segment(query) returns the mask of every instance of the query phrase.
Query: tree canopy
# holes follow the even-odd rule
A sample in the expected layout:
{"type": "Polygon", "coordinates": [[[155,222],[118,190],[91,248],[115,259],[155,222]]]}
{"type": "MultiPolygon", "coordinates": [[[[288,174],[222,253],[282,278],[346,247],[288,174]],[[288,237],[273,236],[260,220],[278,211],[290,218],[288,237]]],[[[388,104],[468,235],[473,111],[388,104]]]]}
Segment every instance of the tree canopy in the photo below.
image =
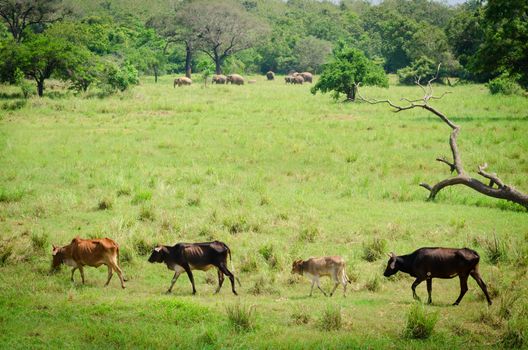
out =
{"type": "Polygon", "coordinates": [[[354,101],[356,97],[356,93],[358,84],[365,85],[375,85],[383,87],[388,87],[388,79],[382,67],[367,58],[363,52],[357,49],[348,47],[343,43],[341,43],[334,49],[332,61],[323,66],[323,71],[320,78],[311,90],[314,95],[318,91],[324,93],[332,91],[335,99],[338,99],[341,94],[345,95],[347,100],[354,101]]]}

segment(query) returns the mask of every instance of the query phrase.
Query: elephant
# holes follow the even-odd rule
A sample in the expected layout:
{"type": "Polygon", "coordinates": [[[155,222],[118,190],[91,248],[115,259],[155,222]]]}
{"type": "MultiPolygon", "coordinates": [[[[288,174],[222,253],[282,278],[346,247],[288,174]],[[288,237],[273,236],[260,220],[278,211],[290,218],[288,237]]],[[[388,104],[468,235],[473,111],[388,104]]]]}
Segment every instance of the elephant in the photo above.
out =
{"type": "Polygon", "coordinates": [[[186,85],[190,85],[192,84],[192,80],[190,78],[184,77],[179,77],[181,78],[176,78],[174,81],[174,86],[175,88],[177,84],[179,86],[186,85]]]}
{"type": "Polygon", "coordinates": [[[244,78],[241,76],[237,74],[231,74],[227,76],[226,84],[230,84],[228,83],[239,85],[244,85],[244,78]]]}
{"type": "Polygon", "coordinates": [[[274,72],[270,71],[269,70],[266,74],[267,80],[274,80],[275,76],[274,72]]]}
{"type": "Polygon", "coordinates": [[[212,80],[212,84],[226,84],[227,80],[227,77],[224,75],[213,75],[212,80]]]}
{"type": "Polygon", "coordinates": [[[308,72],[303,72],[298,75],[301,75],[303,78],[305,83],[306,82],[312,83],[313,77],[312,73],[308,72]]]}
{"type": "Polygon", "coordinates": [[[302,77],[303,76],[299,74],[293,77],[292,78],[291,83],[294,84],[303,84],[304,80],[304,78],[302,77]]]}

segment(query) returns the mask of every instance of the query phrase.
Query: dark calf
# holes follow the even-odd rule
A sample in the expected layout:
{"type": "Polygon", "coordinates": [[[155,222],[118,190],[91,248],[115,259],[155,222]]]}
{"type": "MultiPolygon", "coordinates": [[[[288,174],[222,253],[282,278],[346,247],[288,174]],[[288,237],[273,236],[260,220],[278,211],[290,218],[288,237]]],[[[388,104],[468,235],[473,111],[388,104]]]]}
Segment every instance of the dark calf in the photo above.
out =
{"type": "Polygon", "coordinates": [[[214,241],[215,242],[193,243],[179,243],[173,246],[159,246],[153,249],[148,261],[152,263],[165,263],[168,269],[176,271],[167,293],[171,293],[172,289],[180,274],[184,271],[186,272],[192,285],[193,294],[196,293],[195,285],[192,270],[199,270],[206,271],[213,267],[217,267],[219,284],[215,293],[219,292],[222,286],[224,279],[224,274],[229,277],[232,287],[232,292],[237,295],[234,282],[235,276],[227,269],[227,256],[231,257],[231,253],[229,247],[222,242],[214,241]]]}
{"type": "Polygon", "coordinates": [[[484,293],[489,305],[493,304],[488,293],[487,288],[478,271],[478,266],[480,258],[476,251],[466,248],[459,249],[451,248],[421,248],[410,254],[397,256],[392,252],[383,276],[388,277],[399,271],[404,272],[416,278],[412,285],[413,297],[419,299],[415,290],[418,285],[425,280],[427,281],[428,299],[428,303],[432,302],[431,296],[432,288],[432,278],[438,278],[449,279],[458,276],[460,280],[461,291],[459,296],[453,305],[458,305],[467,291],[467,280],[470,275],[474,278],[484,293]]]}

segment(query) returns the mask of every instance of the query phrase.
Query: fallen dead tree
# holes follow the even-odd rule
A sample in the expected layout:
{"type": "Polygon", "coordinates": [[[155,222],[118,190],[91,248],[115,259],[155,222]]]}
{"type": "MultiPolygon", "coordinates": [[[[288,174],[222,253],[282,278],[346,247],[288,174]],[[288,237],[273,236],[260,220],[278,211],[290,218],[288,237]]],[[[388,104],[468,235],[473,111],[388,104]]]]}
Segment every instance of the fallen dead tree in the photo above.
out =
{"type": "Polygon", "coordinates": [[[370,104],[378,104],[382,103],[387,104],[392,108],[395,113],[417,108],[422,108],[435,115],[451,128],[449,143],[452,155],[452,160],[448,160],[447,157],[438,157],[436,160],[447,165],[454,176],[445,179],[431,186],[426,183],[420,183],[419,185],[428,190],[429,192],[428,200],[434,200],[437,194],[444,188],[456,185],[464,185],[486,196],[506,200],[519,204],[528,210],[528,194],[524,193],[505,183],[494,173],[487,172],[487,163],[478,166],[477,173],[486,179],[487,184],[476,178],[471,177],[464,169],[457,143],[457,139],[460,132],[460,126],[452,122],[449,118],[429,104],[430,101],[442,98],[450,92],[446,92],[439,96],[434,96],[433,92],[432,83],[437,77],[433,77],[424,87],[417,79],[416,84],[424,91],[424,95],[421,99],[412,100],[405,98],[400,99],[406,104],[402,105],[398,105],[387,99],[383,100],[369,99],[362,96],[359,91],[359,84],[356,85],[358,98],[370,104]]]}

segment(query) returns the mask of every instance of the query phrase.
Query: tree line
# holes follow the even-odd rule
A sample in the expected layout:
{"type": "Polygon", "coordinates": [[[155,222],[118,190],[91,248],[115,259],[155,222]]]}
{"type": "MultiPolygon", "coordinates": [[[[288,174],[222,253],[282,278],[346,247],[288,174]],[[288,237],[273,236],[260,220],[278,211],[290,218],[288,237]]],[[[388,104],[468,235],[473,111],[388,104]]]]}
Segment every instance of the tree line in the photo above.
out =
{"type": "Polygon", "coordinates": [[[45,79],[56,78],[68,81],[72,89],[84,92],[93,85],[108,93],[125,89],[139,82],[139,74],[158,76],[163,74],[184,73],[189,77],[195,72],[212,70],[218,73],[242,72],[253,73],[303,71],[321,72],[326,62],[343,62],[344,57],[364,57],[372,64],[383,68],[386,73],[397,73],[401,83],[413,83],[417,76],[426,79],[435,74],[437,66],[441,64],[440,76],[482,82],[498,79],[528,87],[528,0],[511,1],[505,0],[471,0],[459,6],[427,0],[385,0],[376,5],[364,0],[321,1],[311,0],[160,0],[144,2],[116,0],[87,1],[73,0],[0,0],[0,80],[21,85],[24,91],[25,78],[34,80],[39,96],[44,93],[45,79]],[[353,50],[343,54],[344,47],[353,50]]]}

